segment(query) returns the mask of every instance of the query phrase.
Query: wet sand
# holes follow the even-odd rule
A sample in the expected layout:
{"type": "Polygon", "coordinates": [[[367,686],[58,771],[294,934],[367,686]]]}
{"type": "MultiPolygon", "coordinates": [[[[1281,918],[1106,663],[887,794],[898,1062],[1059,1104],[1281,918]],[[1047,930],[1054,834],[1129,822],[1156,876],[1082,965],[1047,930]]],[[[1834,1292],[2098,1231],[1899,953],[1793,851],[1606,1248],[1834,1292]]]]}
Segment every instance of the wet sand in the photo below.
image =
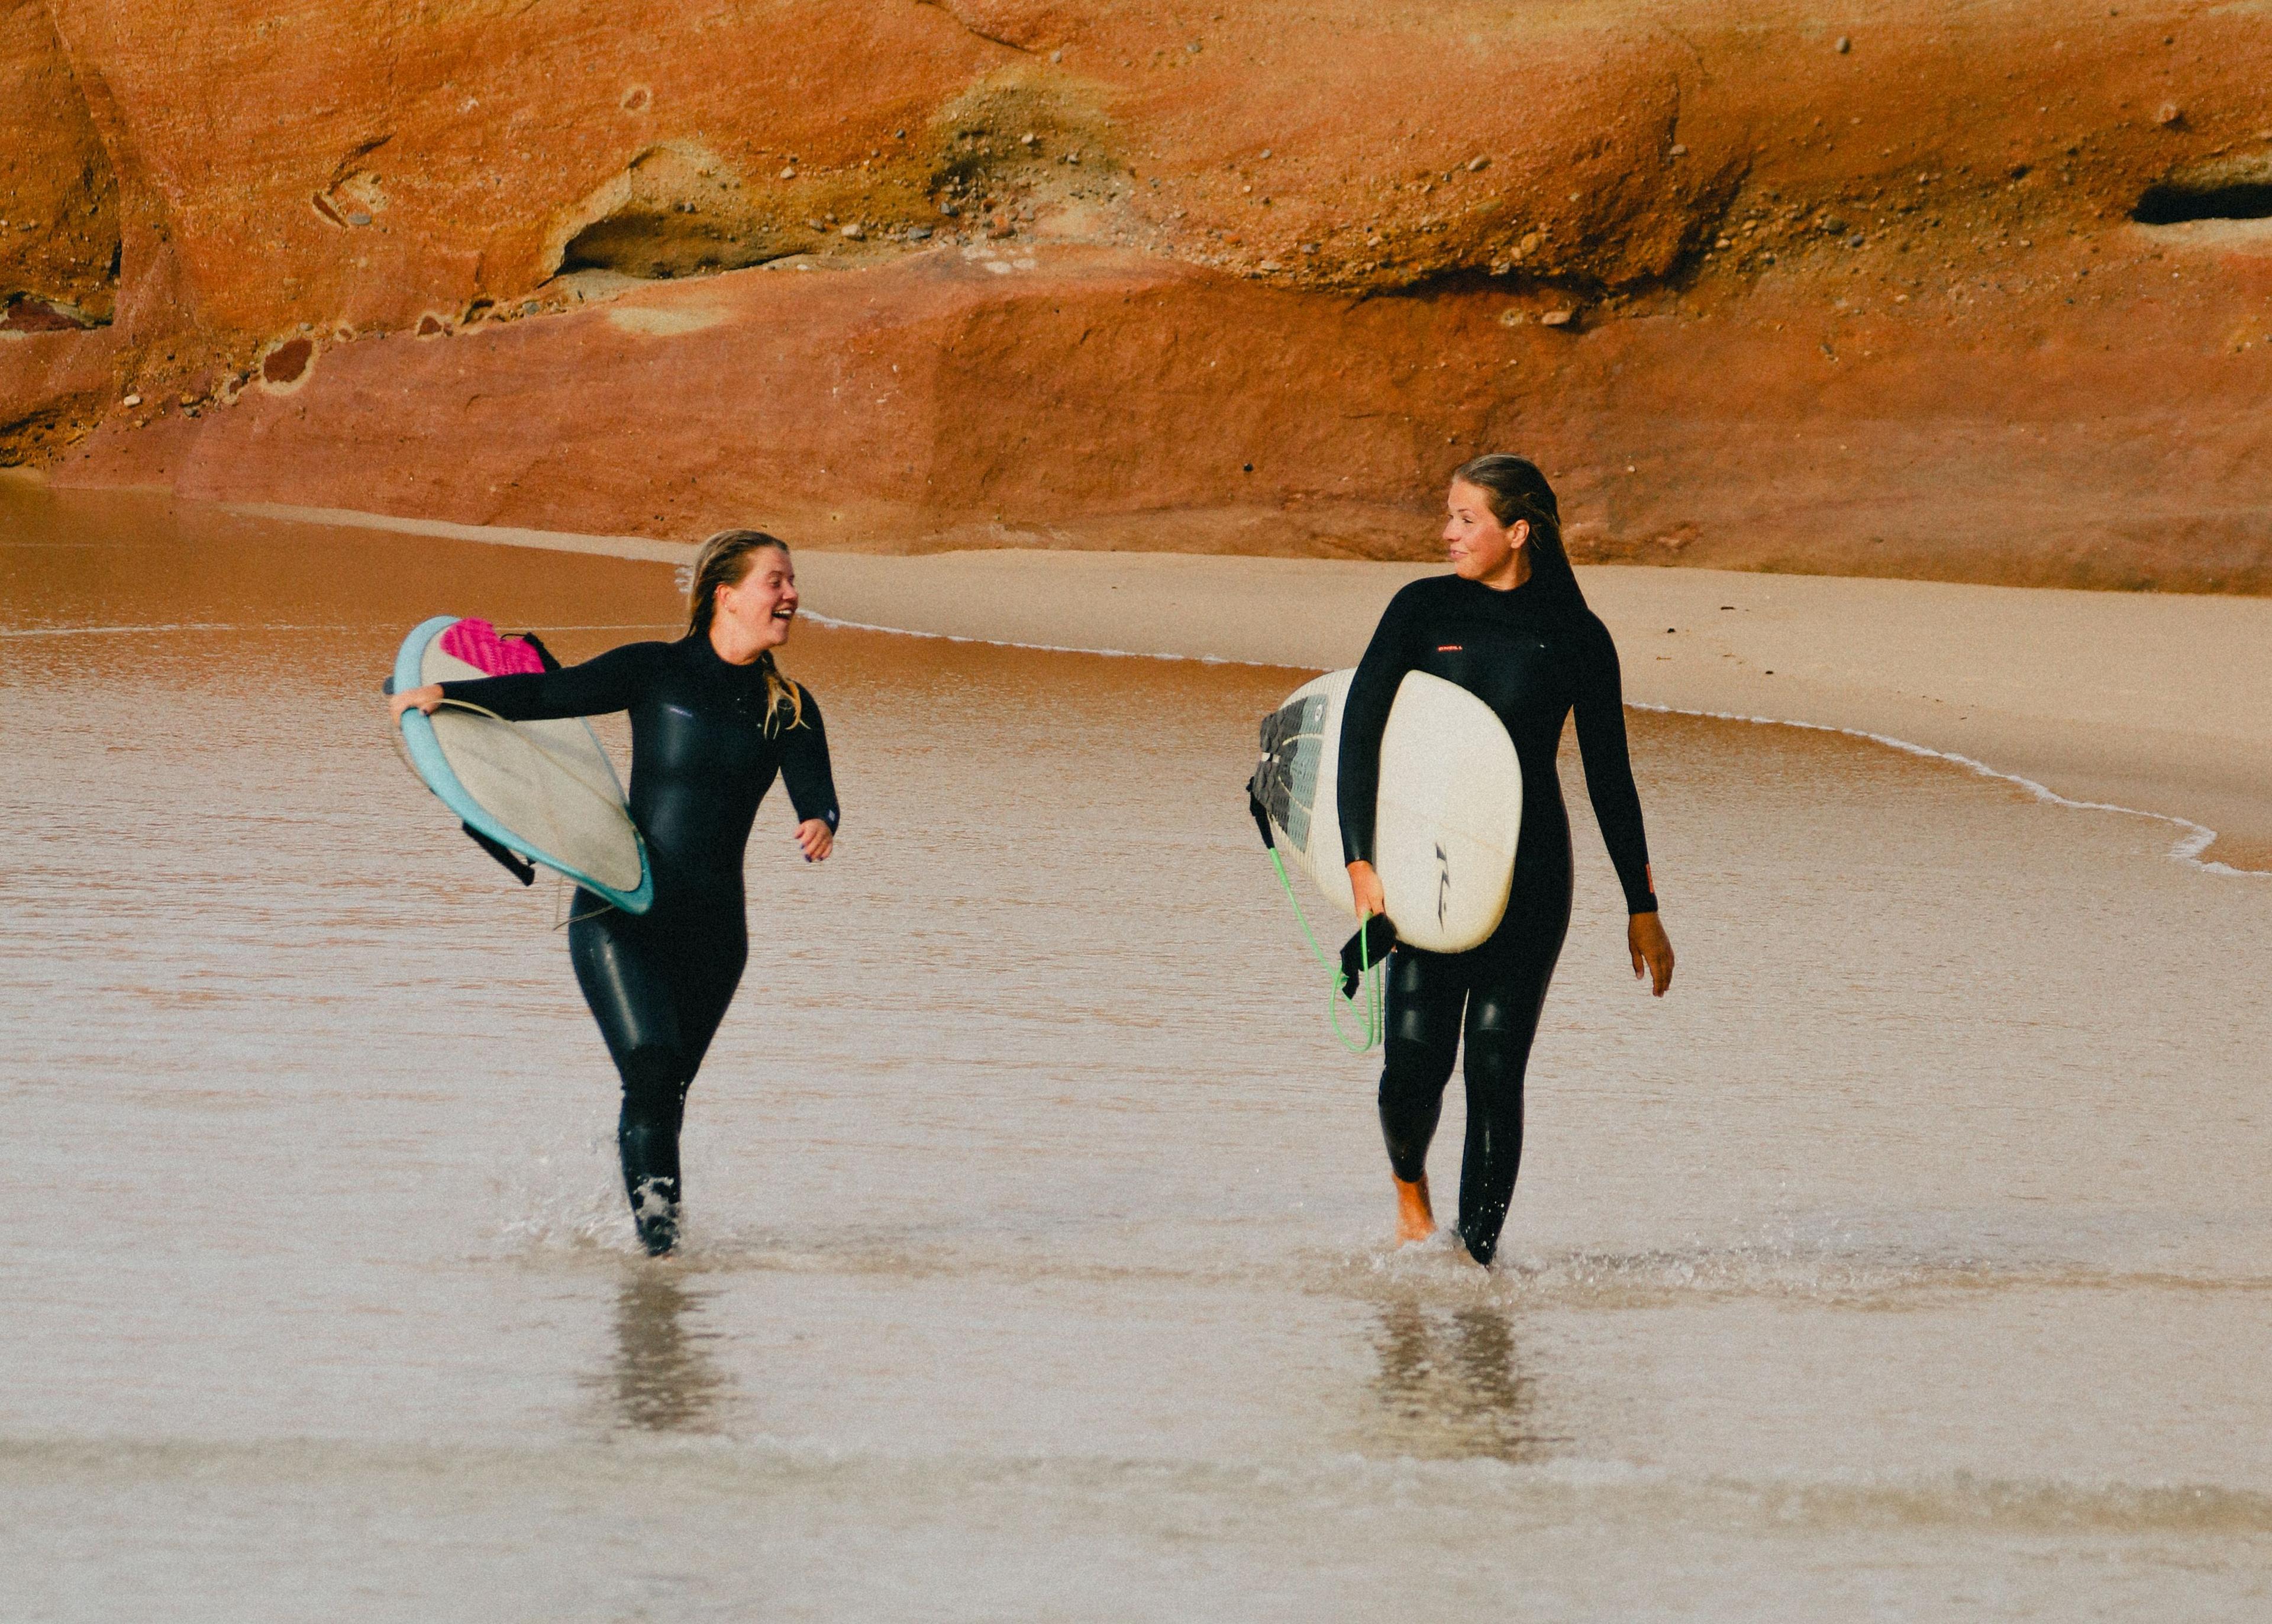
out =
{"type": "MultiPolygon", "coordinates": [[[[2272,599],[2082,592],[1663,568],[1585,567],[1581,579],[1621,647],[1629,701],[1677,711],[1801,723],[1879,736],[1976,761],[2074,800],[2133,808],[2217,832],[2210,860],[2261,870],[2272,862],[2272,599]]],[[[1440,566],[1129,553],[998,550],[908,558],[803,550],[799,566],[812,612],[849,624],[1055,648],[1100,649],[1327,669],[1355,662],[1384,602],[1401,583],[1440,566]]],[[[328,512],[332,521],[629,557],[684,558],[687,552],[651,540],[450,527],[328,512]]],[[[306,510],[268,507],[234,510],[281,522],[316,517],[306,510]]]]}
{"type": "MultiPolygon", "coordinates": [[[[566,658],[669,630],[676,595],[651,564],[150,513],[57,514],[0,533],[0,703],[8,744],[0,946],[0,1169],[19,1205],[0,1254],[11,1351],[0,1396],[0,1562],[11,1620],[327,1617],[1297,1620],[1415,1613],[1561,1620],[2260,1618],[2272,1576],[2272,1223],[2262,1083],[2272,887],[2168,861],[2169,834],[1840,736],[1641,713],[1633,748],[1683,969],[1662,1003],[1628,979],[1617,889],[1565,751],[1578,856],[1577,910],[1532,1067],[1526,1162],[1500,1269],[1485,1274],[1443,1243],[1395,1253],[1367,1060],[1346,1057],[1240,801],[1258,715],[1297,680],[1287,670],[1089,657],[803,627],[788,661],[826,707],[848,817],[835,861],[797,864],[777,800],[751,842],[751,971],[689,1103],[689,1246],[675,1264],[637,1255],[613,1164],[614,1079],[569,975],[554,889],[521,890],[463,839],[393,757],[376,687],[404,628],[444,607],[540,629],[566,658]]],[[[1461,1128],[1455,1082],[1432,1165],[1448,1200],[1461,1128]]]]}

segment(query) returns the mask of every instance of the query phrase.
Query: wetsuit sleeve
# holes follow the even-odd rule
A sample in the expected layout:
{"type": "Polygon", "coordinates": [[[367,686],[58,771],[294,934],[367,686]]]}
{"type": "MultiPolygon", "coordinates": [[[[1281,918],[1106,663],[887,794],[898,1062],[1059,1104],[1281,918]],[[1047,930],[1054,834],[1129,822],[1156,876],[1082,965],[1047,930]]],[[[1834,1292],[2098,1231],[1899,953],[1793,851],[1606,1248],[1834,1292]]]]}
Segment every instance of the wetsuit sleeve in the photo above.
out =
{"type": "Polygon", "coordinates": [[[1393,598],[1356,669],[1344,702],[1339,753],[1337,805],[1345,862],[1373,861],[1377,797],[1381,743],[1388,715],[1404,677],[1413,669],[1413,587],[1408,587],[1393,598]]]}
{"type": "Polygon", "coordinates": [[[1590,801],[1632,914],[1657,911],[1638,789],[1631,769],[1619,665],[1614,644],[1605,626],[1590,614],[1580,644],[1581,651],[1573,711],[1590,801]]]}
{"type": "Polygon", "coordinates": [[[801,719],[778,734],[781,775],[800,822],[814,819],[823,819],[833,832],[838,827],[841,818],[821,711],[810,692],[801,688],[802,707],[801,719]]]}
{"type": "Polygon", "coordinates": [[[632,708],[653,677],[669,645],[650,642],[622,646],[579,664],[549,672],[447,682],[441,685],[445,699],[484,708],[509,721],[535,721],[603,715],[632,708]]]}

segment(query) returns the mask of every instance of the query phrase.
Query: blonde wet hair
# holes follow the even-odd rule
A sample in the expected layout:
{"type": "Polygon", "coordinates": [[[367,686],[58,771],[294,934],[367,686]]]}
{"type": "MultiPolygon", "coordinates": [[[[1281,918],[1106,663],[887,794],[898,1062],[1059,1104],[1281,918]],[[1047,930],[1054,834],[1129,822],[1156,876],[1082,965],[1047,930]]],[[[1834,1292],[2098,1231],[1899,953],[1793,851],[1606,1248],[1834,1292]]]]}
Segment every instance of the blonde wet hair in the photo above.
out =
{"type": "MultiPolygon", "coordinates": [[[[702,543],[692,570],[689,591],[687,635],[707,635],[714,618],[719,588],[741,584],[753,566],[756,554],[767,550],[778,551],[787,562],[791,553],[788,544],[766,532],[733,528],[713,534],[702,543]]],[[[801,725],[804,694],[801,685],[780,671],[771,649],[762,653],[758,662],[764,677],[768,709],[765,730],[769,736],[780,729],[784,711],[790,729],[801,725]]]]}

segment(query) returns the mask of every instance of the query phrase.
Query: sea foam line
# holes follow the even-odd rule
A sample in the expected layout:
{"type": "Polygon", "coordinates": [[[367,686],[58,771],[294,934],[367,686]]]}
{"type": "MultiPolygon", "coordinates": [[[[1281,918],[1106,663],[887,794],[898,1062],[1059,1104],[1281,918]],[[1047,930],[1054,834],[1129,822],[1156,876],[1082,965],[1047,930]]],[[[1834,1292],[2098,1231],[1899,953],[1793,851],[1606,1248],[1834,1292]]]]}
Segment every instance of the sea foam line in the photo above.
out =
{"type": "Polygon", "coordinates": [[[188,632],[233,632],[250,630],[291,629],[341,629],[336,628],[248,626],[231,623],[168,623],[146,625],[45,627],[0,629],[0,638],[11,639],[50,638],[90,635],[122,635],[188,632]]]}
{"type": "Polygon", "coordinates": [[[1045,644],[911,629],[841,619],[799,610],[799,617],[832,629],[852,630],[962,644],[1016,648],[1023,650],[1117,658],[1139,659],[1267,669],[1304,670],[1309,668],[1276,662],[1257,661],[1208,655],[1189,655],[1045,644]]]}
{"type": "Polygon", "coordinates": [[[1831,733],[1864,740],[1906,753],[1960,767],[1974,774],[2017,785],[2042,802],[2074,810],[2111,813],[2164,822],[2184,832],[2167,854],[2172,858],[2206,872],[2255,879],[2272,879],[2272,872],[2238,868],[2222,862],[2205,861],[2199,856],[2219,838],[2215,829],[2178,815],[2159,813],[2112,803],[2080,800],[2059,794],[2037,781],[1993,767],[1977,759],[1866,730],[1738,713],[1684,708],[1626,700],[1630,709],[1831,733]]]}
{"type": "MultiPolygon", "coordinates": [[[[1627,700],[1628,709],[1835,734],[1863,740],[1917,757],[1956,765],[1976,775],[2014,784],[2044,803],[2074,810],[2119,814],[2171,824],[2183,833],[2167,853],[2173,859],[2208,873],[2253,879],[2272,879],[2272,872],[2245,869],[2200,857],[2219,838],[2216,830],[2189,819],[2105,802],[2084,801],[2061,795],[2037,781],[1998,768],[1970,757],[1867,730],[1745,714],[1682,707],[1627,700]]],[[[1191,655],[1043,644],[917,630],[845,620],[801,611],[802,617],[823,626],[945,641],[1105,657],[1174,661],[1263,669],[1311,670],[1314,668],[1214,655],[1191,655]]]]}

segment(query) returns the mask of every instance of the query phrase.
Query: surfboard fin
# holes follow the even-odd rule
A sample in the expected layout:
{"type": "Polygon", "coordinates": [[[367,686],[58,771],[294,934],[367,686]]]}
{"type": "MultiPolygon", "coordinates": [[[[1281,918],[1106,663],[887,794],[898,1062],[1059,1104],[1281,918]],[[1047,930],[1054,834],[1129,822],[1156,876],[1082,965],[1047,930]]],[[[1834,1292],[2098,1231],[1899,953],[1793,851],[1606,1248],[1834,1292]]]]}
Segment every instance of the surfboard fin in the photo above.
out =
{"type": "MultiPolygon", "coordinates": [[[[525,887],[533,885],[535,876],[535,867],[509,849],[467,824],[461,823],[461,829],[467,836],[506,869],[525,887]]],[[[1344,958],[1346,962],[1348,955],[1345,950],[1344,958]]]]}
{"type": "MultiPolygon", "coordinates": [[[[1267,812],[1256,789],[1255,782],[1251,780],[1248,787],[1250,812],[1255,822],[1266,849],[1274,849],[1274,840],[1267,812]]],[[[1257,780],[1261,775],[1258,768],[1257,780]]]]}
{"type": "Polygon", "coordinates": [[[1341,949],[1341,989],[1343,998],[1354,998],[1360,985],[1364,969],[1381,964],[1396,944],[1396,932],[1386,914],[1372,914],[1341,949]]]}

